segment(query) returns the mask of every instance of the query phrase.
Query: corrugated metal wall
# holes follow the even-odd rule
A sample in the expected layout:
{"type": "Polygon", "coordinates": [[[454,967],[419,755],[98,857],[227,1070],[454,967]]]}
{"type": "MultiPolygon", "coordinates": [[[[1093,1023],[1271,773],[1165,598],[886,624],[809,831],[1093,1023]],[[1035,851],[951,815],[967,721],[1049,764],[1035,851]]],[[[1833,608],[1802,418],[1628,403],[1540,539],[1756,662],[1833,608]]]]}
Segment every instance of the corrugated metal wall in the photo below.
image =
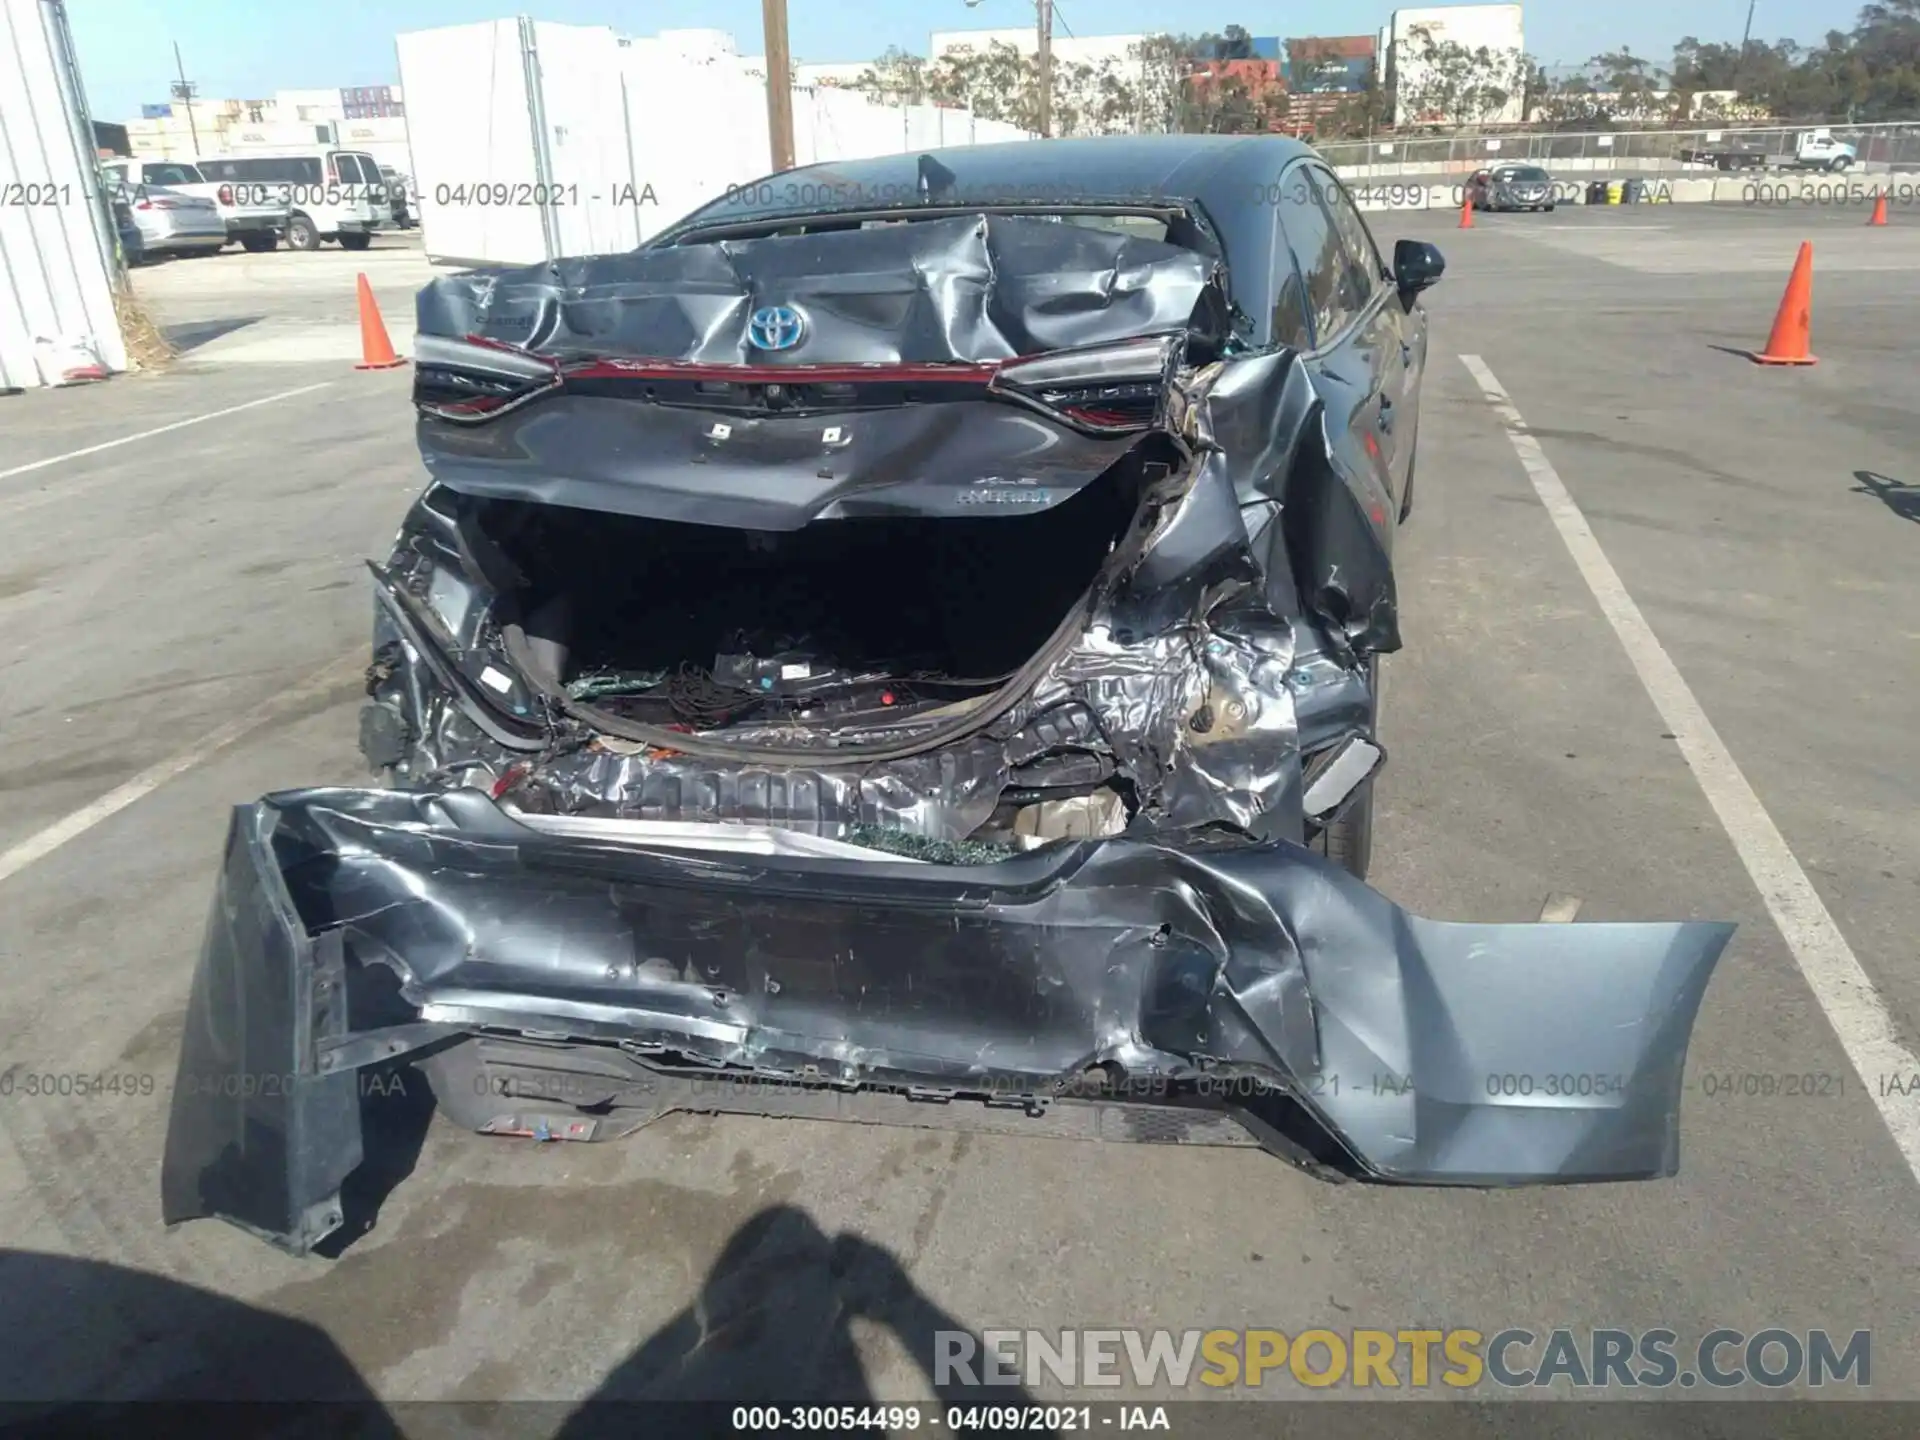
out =
{"type": "Polygon", "coordinates": [[[0,390],[40,386],[56,379],[40,361],[47,345],[85,343],[110,370],[124,370],[128,361],[111,300],[116,246],[109,216],[100,199],[92,141],[63,7],[58,0],[0,0],[0,390]]]}

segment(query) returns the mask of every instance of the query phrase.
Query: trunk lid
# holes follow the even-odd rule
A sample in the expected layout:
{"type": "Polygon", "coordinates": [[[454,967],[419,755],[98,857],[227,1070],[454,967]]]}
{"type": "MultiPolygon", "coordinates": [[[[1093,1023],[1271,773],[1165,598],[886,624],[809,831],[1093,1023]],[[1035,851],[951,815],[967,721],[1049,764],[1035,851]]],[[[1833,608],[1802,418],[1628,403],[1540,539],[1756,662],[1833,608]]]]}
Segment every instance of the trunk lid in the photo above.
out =
{"type": "Polygon", "coordinates": [[[983,515],[1026,513],[1068,500],[1168,417],[1176,373],[1218,355],[1226,342],[1224,271],[1215,258],[1158,240],[1037,217],[964,215],[817,234],[710,242],[439,278],[418,297],[416,399],[422,455],[437,480],[462,493],[576,505],[651,518],[775,530],[870,514],[983,515]]]}

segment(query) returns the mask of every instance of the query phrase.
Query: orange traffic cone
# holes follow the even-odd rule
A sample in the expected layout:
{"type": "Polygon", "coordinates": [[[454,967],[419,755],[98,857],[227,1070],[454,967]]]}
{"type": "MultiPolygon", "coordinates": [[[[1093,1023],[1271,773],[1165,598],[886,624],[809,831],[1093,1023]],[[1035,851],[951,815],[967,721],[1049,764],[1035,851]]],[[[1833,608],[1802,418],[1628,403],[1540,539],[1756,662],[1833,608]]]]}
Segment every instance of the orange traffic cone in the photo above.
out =
{"type": "Polygon", "coordinates": [[[1458,229],[1473,228],[1473,204],[1470,196],[1464,196],[1458,229]]]}
{"type": "Polygon", "coordinates": [[[354,367],[360,370],[371,370],[393,368],[405,365],[406,361],[396,355],[381,317],[366,274],[361,273],[357,280],[359,321],[364,359],[354,367]]]}
{"type": "Polygon", "coordinates": [[[1809,351],[1812,272],[1812,247],[1810,242],[1803,241],[1764,350],[1751,356],[1757,363],[1783,365],[1811,365],[1818,362],[1809,351]]]}
{"type": "Polygon", "coordinates": [[[1888,222],[1888,214],[1885,193],[1876,197],[1875,205],[1870,218],[1868,222],[1869,226],[1886,226],[1888,222]]]}

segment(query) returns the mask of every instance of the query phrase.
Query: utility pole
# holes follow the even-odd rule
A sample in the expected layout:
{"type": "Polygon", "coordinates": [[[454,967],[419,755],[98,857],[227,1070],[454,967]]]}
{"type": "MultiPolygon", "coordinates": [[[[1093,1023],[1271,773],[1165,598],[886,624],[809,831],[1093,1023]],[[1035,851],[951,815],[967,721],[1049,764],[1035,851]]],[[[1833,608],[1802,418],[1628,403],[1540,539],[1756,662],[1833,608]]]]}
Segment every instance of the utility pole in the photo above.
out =
{"type": "Polygon", "coordinates": [[[178,42],[173,47],[175,51],[178,80],[171,88],[175,97],[185,104],[189,123],[194,155],[197,160],[200,155],[197,134],[197,125],[194,118],[192,106],[193,96],[196,86],[186,79],[178,42]]]}
{"type": "Polygon", "coordinates": [[[1039,77],[1038,128],[1041,138],[1049,137],[1051,133],[1052,86],[1053,78],[1052,56],[1053,0],[1036,0],[1039,77]]]}
{"type": "Polygon", "coordinates": [[[1747,49],[1750,37],[1754,12],[1757,0],[1749,0],[1749,7],[1739,53],[1736,60],[1734,76],[1735,101],[1738,105],[1740,79],[1744,72],[1747,59],[1747,49]]]}
{"type": "Polygon", "coordinates": [[[767,66],[767,100],[772,166],[775,173],[790,170],[795,166],[791,80],[786,0],[762,0],[764,41],[767,66]]]}

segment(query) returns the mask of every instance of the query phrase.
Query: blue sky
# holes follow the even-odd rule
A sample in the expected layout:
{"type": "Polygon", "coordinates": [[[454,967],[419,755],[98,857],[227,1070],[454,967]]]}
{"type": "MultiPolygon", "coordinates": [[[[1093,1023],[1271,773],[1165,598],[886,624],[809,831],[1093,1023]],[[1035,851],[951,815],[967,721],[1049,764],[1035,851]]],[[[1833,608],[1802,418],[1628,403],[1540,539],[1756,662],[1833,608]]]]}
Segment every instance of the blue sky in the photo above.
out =
{"type": "MultiPolygon", "coordinates": [[[[710,27],[731,30],[744,54],[762,50],[758,0],[329,0],[313,5],[271,0],[71,0],[69,10],[90,105],[99,120],[137,117],[139,104],[166,100],[176,41],[202,96],[259,99],[279,89],[396,83],[398,78],[393,39],[395,32],[511,16],[523,10],[544,21],[610,25],[623,34],[647,34],[665,28],[710,27]]],[[[1746,0],[1532,0],[1524,12],[1528,49],[1545,63],[1573,63],[1622,44],[1663,63],[1683,34],[1737,41],[1748,12],[1746,0]]],[[[923,54],[930,30],[1032,23],[1031,0],[983,0],[971,9],[959,0],[788,0],[794,57],[810,62],[873,58],[891,44],[923,54]]],[[[1394,7],[1393,0],[1293,0],[1283,4],[1201,0],[1058,0],[1058,13],[1072,34],[1123,33],[1157,29],[1208,30],[1238,23],[1255,35],[1332,35],[1375,32],[1394,7]]],[[[1848,0],[1758,0],[1753,30],[1758,37],[1816,42],[1830,28],[1851,28],[1859,5],[1848,0]]]]}

